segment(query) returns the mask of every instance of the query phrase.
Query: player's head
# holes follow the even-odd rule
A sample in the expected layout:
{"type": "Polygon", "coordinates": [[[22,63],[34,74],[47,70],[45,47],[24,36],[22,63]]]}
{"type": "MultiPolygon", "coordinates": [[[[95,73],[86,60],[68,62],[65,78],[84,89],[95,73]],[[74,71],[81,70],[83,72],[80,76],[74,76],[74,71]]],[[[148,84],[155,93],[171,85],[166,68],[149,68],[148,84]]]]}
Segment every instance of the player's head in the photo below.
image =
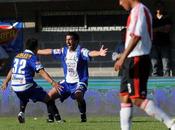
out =
{"type": "Polygon", "coordinates": [[[26,46],[25,44],[26,49],[30,50],[35,53],[36,53],[36,52],[38,48],[38,40],[34,38],[31,38],[26,41],[26,46]]]}
{"type": "Polygon", "coordinates": [[[121,6],[126,10],[130,10],[131,6],[130,8],[130,4],[129,0],[119,0],[119,5],[121,6]]]}
{"type": "Polygon", "coordinates": [[[75,50],[79,42],[79,35],[75,32],[68,32],[66,35],[65,40],[67,45],[70,50],[75,50]]]}
{"type": "Polygon", "coordinates": [[[164,2],[159,0],[159,2],[158,0],[155,4],[156,10],[156,14],[165,14],[165,6],[164,2]]]}
{"type": "Polygon", "coordinates": [[[136,3],[140,1],[141,0],[119,0],[119,5],[123,7],[124,9],[128,11],[135,6],[136,3]]]}

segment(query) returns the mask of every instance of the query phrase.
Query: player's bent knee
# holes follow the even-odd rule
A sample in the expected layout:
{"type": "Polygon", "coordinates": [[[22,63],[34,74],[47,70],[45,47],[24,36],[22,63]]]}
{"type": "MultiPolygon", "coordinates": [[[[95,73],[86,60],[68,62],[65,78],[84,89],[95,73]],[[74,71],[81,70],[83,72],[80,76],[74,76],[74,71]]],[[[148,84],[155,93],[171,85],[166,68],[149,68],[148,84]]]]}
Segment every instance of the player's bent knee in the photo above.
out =
{"type": "Polygon", "coordinates": [[[120,99],[121,102],[126,103],[131,103],[131,101],[129,97],[129,95],[119,95],[120,99]]]}
{"type": "Polygon", "coordinates": [[[48,93],[49,98],[54,99],[58,98],[59,96],[59,95],[58,91],[54,88],[52,88],[48,93]]]}
{"type": "Polygon", "coordinates": [[[79,101],[83,100],[84,96],[84,93],[80,91],[76,91],[75,96],[76,100],[79,101]]]}
{"type": "Polygon", "coordinates": [[[144,101],[146,99],[137,98],[136,99],[132,99],[132,103],[138,107],[141,107],[141,105],[144,101]]]}

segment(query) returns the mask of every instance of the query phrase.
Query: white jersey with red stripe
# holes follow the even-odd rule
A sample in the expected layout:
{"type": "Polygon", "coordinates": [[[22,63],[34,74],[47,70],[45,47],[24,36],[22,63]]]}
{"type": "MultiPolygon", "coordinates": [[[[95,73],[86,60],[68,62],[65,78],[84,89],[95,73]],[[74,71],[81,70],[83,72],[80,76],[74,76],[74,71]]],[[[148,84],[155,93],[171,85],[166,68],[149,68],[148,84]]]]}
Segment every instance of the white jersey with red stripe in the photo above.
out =
{"type": "Polygon", "coordinates": [[[139,56],[146,55],[150,53],[152,42],[151,44],[152,38],[152,18],[151,14],[149,10],[146,6],[141,3],[139,3],[133,8],[132,9],[128,18],[127,25],[126,39],[125,43],[125,47],[126,49],[133,35],[141,37],[140,38],[140,39],[136,46],[128,56],[129,57],[139,56]]]}

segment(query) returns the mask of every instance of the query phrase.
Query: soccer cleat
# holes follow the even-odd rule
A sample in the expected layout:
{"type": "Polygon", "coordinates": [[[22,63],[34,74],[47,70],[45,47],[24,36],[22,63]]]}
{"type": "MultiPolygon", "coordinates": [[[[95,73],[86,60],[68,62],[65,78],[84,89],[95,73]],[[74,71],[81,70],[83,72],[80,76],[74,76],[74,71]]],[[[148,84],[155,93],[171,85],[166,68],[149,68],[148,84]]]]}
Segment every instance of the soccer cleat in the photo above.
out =
{"type": "Polygon", "coordinates": [[[170,130],[175,130],[175,123],[171,126],[170,130]]]}
{"type": "Polygon", "coordinates": [[[60,123],[65,123],[67,121],[60,119],[62,120],[58,120],[55,122],[60,123]]]}
{"type": "Polygon", "coordinates": [[[55,116],[54,116],[56,121],[62,120],[61,119],[61,118],[59,114],[55,114],[55,116]]]}
{"type": "Polygon", "coordinates": [[[175,130],[175,120],[173,118],[173,123],[171,127],[171,128],[168,129],[170,130],[175,130]]]}
{"type": "Polygon", "coordinates": [[[47,121],[46,119],[47,123],[53,123],[54,121],[54,117],[50,114],[49,113],[48,117],[47,121]]]}
{"type": "Polygon", "coordinates": [[[55,117],[56,122],[61,123],[67,122],[64,120],[62,120],[59,114],[57,114],[53,117],[55,117]]]}
{"type": "Polygon", "coordinates": [[[81,122],[87,122],[86,114],[81,114],[81,122]]]}
{"type": "Polygon", "coordinates": [[[47,121],[46,119],[47,123],[53,123],[55,121],[51,119],[47,119],[47,121]]]}
{"type": "Polygon", "coordinates": [[[20,123],[25,123],[25,117],[23,112],[19,112],[18,117],[19,124],[20,123]]]}

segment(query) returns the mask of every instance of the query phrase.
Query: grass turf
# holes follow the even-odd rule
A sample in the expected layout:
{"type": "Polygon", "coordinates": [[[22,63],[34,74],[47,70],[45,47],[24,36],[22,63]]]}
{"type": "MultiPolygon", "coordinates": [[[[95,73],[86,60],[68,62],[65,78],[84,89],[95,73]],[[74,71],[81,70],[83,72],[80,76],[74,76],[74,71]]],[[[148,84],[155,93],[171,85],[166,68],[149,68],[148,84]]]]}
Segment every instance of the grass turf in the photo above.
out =
{"type": "MultiPolygon", "coordinates": [[[[65,117],[66,121],[66,123],[46,123],[46,119],[43,117],[37,117],[37,119],[35,119],[32,117],[26,117],[26,123],[24,124],[19,124],[16,118],[14,117],[0,117],[0,130],[120,130],[120,125],[119,118],[115,116],[91,116],[89,117],[88,118],[88,122],[84,123],[80,123],[80,119],[77,117],[65,117]]],[[[168,130],[163,124],[151,118],[147,117],[134,117],[133,120],[132,130],[168,130]]]]}

